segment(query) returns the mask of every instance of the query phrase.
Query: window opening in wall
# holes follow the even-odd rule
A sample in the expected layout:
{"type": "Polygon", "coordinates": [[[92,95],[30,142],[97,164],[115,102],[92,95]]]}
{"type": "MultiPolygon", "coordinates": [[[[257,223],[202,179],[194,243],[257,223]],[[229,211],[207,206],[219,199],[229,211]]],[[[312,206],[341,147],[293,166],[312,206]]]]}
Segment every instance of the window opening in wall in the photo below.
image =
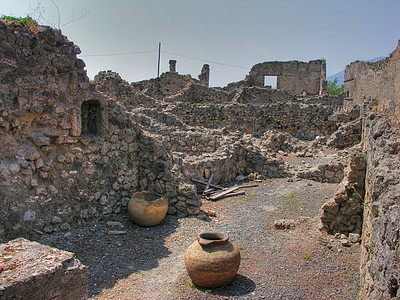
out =
{"type": "Polygon", "coordinates": [[[273,89],[277,89],[277,76],[264,76],[264,86],[267,87],[269,86],[270,87],[273,89]]]}
{"type": "Polygon", "coordinates": [[[100,101],[96,100],[90,100],[82,103],[81,110],[81,130],[82,134],[100,135],[101,131],[102,121],[101,114],[102,107],[100,101]]]}

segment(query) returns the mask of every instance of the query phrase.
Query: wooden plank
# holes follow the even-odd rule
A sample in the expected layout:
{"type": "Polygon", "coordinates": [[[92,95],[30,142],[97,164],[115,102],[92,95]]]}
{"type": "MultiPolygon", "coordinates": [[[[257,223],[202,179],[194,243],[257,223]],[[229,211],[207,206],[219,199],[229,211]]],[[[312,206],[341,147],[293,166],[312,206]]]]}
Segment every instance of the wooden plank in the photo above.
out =
{"type": "Polygon", "coordinates": [[[244,188],[257,187],[260,185],[256,184],[250,184],[248,185],[241,185],[240,188],[244,188]]]}
{"type": "Polygon", "coordinates": [[[209,192],[209,196],[213,196],[218,194],[223,191],[225,191],[229,188],[223,188],[223,189],[218,191],[214,191],[210,193],[209,192]]]}
{"type": "Polygon", "coordinates": [[[245,194],[245,191],[235,191],[237,192],[230,193],[222,197],[223,198],[225,198],[233,196],[241,195],[245,194]]]}
{"type": "Polygon", "coordinates": [[[208,181],[206,186],[203,192],[203,194],[205,190],[209,189],[211,183],[214,175],[214,173],[211,173],[211,174],[208,181]]]}
{"type": "Polygon", "coordinates": [[[108,231],[108,235],[122,235],[127,234],[127,231],[109,230],[111,231],[108,231]]]}
{"type": "MultiPolygon", "coordinates": [[[[237,191],[230,193],[225,195],[225,196],[220,197],[217,199],[221,199],[233,196],[241,195],[245,194],[245,191],[237,191]]],[[[206,199],[209,200],[214,200],[209,197],[212,196],[216,194],[216,193],[213,194],[209,196],[206,196],[206,199]]]]}
{"type": "Polygon", "coordinates": [[[213,193],[216,191],[213,189],[208,189],[204,191],[203,190],[203,195],[208,195],[213,193]]]}
{"type": "MultiPolygon", "coordinates": [[[[191,178],[192,181],[198,183],[205,185],[207,185],[207,182],[194,178],[191,178]]],[[[209,184],[211,185],[209,186],[214,188],[221,189],[222,191],[223,187],[213,184],[209,184]]]]}
{"type": "Polygon", "coordinates": [[[240,188],[239,186],[235,186],[230,188],[229,188],[224,191],[222,191],[209,197],[209,199],[214,200],[216,200],[236,190],[240,188]]]}

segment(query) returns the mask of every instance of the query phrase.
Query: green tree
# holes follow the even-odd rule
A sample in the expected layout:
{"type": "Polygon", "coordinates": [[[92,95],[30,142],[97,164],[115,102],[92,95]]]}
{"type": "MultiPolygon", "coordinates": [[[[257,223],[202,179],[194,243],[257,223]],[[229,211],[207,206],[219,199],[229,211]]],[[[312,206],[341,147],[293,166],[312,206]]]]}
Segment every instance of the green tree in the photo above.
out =
{"type": "Polygon", "coordinates": [[[343,84],[339,86],[337,78],[336,78],[332,81],[328,80],[327,85],[327,89],[328,93],[334,95],[338,95],[344,92],[344,84],[343,84]]]}

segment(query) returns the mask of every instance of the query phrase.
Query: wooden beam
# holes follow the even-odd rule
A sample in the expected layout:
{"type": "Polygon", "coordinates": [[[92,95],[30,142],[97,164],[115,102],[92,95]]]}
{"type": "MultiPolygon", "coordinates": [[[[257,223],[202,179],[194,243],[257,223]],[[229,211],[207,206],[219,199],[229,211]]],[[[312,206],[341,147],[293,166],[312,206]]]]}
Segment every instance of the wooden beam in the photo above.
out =
{"type": "MultiPolygon", "coordinates": [[[[205,185],[207,185],[207,182],[194,178],[191,178],[192,181],[198,183],[205,185]]],[[[213,184],[210,184],[209,186],[214,188],[221,189],[222,191],[223,187],[213,184]]]]}
{"type": "Polygon", "coordinates": [[[212,181],[214,174],[215,173],[211,173],[211,174],[208,181],[206,186],[203,192],[204,194],[204,191],[208,190],[212,181]]]}
{"type": "Polygon", "coordinates": [[[240,188],[244,188],[257,187],[260,185],[256,184],[250,184],[248,185],[241,185],[240,188]]]}
{"type": "Polygon", "coordinates": [[[229,188],[224,191],[222,191],[213,195],[209,197],[209,199],[214,200],[216,200],[240,188],[239,186],[235,186],[230,188],[229,188]]]}
{"type": "Polygon", "coordinates": [[[215,190],[211,188],[212,189],[208,189],[203,191],[203,195],[207,195],[211,194],[215,192],[215,190]]]}
{"type": "Polygon", "coordinates": [[[226,195],[221,198],[225,198],[233,196],[241,195],[245,194],[245,191],[235,191],[237,192],[233,192],[226,195]]]}

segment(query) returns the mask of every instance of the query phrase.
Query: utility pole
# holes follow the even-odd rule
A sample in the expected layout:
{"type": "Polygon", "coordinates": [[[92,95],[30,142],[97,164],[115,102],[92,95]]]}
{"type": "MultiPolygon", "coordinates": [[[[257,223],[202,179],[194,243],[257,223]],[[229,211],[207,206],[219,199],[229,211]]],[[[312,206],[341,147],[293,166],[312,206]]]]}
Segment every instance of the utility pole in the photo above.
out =
{"type": "Polygon", "coordinates": [[[158,55],[158,68],[157,77],[161,76],[160,75],[160,62],[161,46],[161,42],[159,42],[158,55]]]}

